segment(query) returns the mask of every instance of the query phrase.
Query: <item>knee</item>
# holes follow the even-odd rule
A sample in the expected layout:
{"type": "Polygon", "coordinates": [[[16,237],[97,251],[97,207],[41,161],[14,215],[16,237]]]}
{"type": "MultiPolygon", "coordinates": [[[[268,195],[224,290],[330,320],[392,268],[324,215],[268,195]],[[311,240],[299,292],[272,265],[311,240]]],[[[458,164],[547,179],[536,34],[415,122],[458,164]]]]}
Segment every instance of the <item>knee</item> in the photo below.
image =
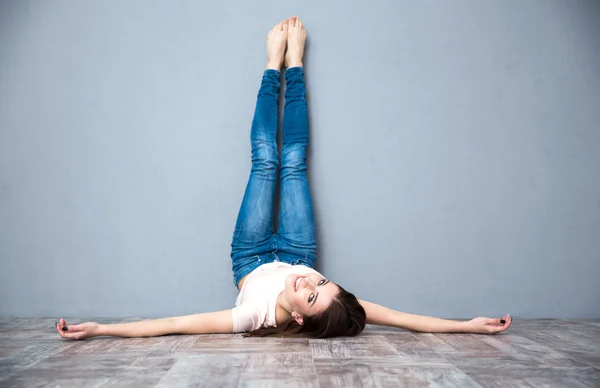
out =
{"type": "Polygon", "coordinates": [[[290,169],[295,171],[304,170],[306,169],[306,145],[293,144],[284,146],[282,150],[282,169],[290,169]]]}
{"type": "Polygon", "coordinates": [[[252,162],[253,166],[261,169],[275,173],[278,163],[278,155],[276,145],[275,143],[266,141],[254,141],[252,148],[252,162]]]}

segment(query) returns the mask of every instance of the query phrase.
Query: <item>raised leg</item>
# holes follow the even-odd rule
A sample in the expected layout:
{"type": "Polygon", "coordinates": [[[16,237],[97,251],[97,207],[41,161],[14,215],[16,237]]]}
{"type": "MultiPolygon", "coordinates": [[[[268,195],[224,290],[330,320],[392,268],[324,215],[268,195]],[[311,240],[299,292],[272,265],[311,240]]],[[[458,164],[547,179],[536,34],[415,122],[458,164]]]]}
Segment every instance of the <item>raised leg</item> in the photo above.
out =
{"type": "Polygon", "coordinates": [[[233,251],[247,249],[268,239],[273,232],[273,203],[275,191],[278,156],[276,142],[276,137],[278,121],[278,98],[280,83],[279,79],[280,75],[279,71],[268,69],[264,73],[257,101],[251,132],[251,145],[252,165],[249,179],[247,184],[235,227],[232,245],[233,251]]]}
{"type": "Polygon", "coordinates": [[[308,257],[309,261],[316,259],[316,236],[312,200],[307,175],[306,155],[309,137],[308,128],[308,115],[305,94],[304,70],[302,66],[302,59],[306,34],[303,24],[299,19],[292,17],[288,29],[288,48],[285,61],[288,68],[285,73],[286,81],[286,103],[284,111],[280,178],[281,182],[281,195],[278,233],[288,245],[292,247],[296,254],[308,257]]]}
{"type": "Polygon", "coordinates": [[[231,246],[232,266],[236,285],[249,269],[249,257],[263,251],[273,233],[273,206],[277,175],[278,157],[276,139],[278,120],[278,98],[280,87],[280,68],[282,64],[287,35],[287,22],[281,22],[272,29],[267,38],[267,52],[268,56],[267,67],[264,72],[260,89],[258,93],[257,102],[251,130],[251,141],[252,167],[236,223],[231,246]]]}

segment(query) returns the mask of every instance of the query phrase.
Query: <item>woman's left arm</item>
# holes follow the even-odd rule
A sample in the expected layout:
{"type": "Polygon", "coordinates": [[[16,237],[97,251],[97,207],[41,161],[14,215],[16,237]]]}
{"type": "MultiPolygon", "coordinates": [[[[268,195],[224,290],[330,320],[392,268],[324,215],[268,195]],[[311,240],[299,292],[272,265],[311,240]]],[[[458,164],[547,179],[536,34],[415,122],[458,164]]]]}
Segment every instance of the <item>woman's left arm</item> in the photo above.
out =
{"type": "Polygon", "coordinates": [[[395,327],[419,332],[442,333],[482,333],[487,334],[498,333],[506,330],[512,322],[512,318],[508,314],[502,318],[505,322],[501,324],[501,318],[491,318],[481,317],[475,318],[469,321],[457,321],[401,312],[390,309],[383,306],[359,299],[359,302],[365,310],[368,324],[395,327]]]}

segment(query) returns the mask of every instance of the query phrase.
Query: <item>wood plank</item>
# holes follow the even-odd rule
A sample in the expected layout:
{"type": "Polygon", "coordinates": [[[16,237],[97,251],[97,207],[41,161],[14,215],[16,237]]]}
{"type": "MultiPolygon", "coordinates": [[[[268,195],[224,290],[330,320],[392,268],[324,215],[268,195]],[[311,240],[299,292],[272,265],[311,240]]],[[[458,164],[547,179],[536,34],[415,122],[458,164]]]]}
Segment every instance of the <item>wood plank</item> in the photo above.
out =
{"type": "Polygon", "coordinates": [[[398,354],[398,350],[382,336],[359,336],[357,337],[347,337],[327,339],[330,350],[330,354],[324,354],[325,358],[329,357],[334,358],[358,358],[381,357],[394,356],[398,354]]]}
{"type": "MultiPolygon", "coordinates": [[[[117,338],[103,337],[82,341],[63,340],[56,334],[49,319],[4,319],[0,320],[0,386],[99,386],[138,387],[142,386],[295,387],[392,387],[405,386],[494,387],[549,386],[600,387],[600,322],[572,320],[519,320],[513,330],[497,335],[419,333],[385,328],[369,327],[359,337],[326,339],[244,338],[238,334],[171,336],[148,338],[117,338]]],[[[101,321],[123,322],[130,319],[114,318],[101,321]]]]}
{"type": "Polygon", "coordinates": [[[202,355],[195,354],[191,355],[181,355],[173,366],[169,369],[155,386],[159,388],[184,387],[190,386],[199,387],[237,387],[239,382],[241,372],[246,361],[246,356],[237,354],[231,355],[216,354],[202,355]]]}

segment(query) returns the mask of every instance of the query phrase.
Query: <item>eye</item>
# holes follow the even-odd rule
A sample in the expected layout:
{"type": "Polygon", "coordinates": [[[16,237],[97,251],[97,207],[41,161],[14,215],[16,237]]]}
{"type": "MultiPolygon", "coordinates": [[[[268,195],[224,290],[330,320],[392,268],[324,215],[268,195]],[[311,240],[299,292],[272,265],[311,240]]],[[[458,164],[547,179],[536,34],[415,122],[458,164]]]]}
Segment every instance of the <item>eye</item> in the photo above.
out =
{"type": "Polygon", "coordinates": [[[320,286],[326,283],[326,280],[325,279],[321,279],[323,280],[319,281],[318,286],[320,286]]]}
{"type": "Polygon", "coordinates": [[[311,303],[314,299],[314,294],[311,294],[308,298],[308,302],[311,303]]]}

